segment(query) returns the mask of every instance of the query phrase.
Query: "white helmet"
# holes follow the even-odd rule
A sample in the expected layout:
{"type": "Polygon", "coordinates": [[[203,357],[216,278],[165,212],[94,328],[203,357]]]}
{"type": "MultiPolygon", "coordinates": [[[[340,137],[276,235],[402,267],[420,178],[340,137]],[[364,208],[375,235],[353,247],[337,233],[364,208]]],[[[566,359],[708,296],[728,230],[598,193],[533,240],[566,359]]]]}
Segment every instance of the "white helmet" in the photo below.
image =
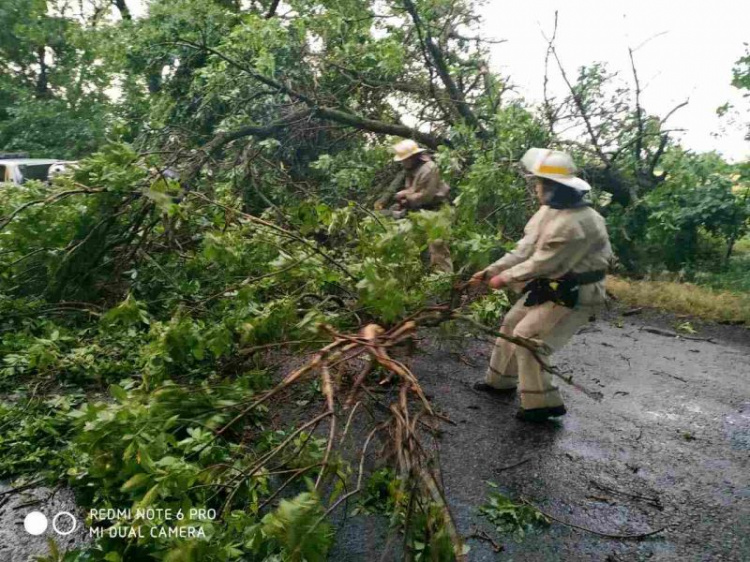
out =
{"type": "Polygon", "coordinates": [[[549,149],[535,148],[530,148],[521,159],[521,163],[529,173],[537,177],[546,178],[583,192],[587,192],[591,190],[591,186],[584,180],[576,176],[577,170],[572,158],[568,153],[549,149]]]}
{"type": "Polygon", "coordinates": [[[396,144],[393,149],[396,154],[393,161],[399,162],[407,159],[417,154],[424,152],[426,149],[422,148],[414,141],[410,139],[406,139],[396,144]]]}

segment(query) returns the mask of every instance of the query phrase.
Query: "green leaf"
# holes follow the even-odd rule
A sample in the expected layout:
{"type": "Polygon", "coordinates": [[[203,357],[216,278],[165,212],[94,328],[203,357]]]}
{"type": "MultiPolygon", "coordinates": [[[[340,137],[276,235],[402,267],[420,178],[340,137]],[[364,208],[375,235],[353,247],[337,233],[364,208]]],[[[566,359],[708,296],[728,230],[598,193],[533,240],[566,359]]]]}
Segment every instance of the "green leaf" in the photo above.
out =
{"type": "Polygon", "coordinates": [[[152,505],[157,496],[160,489],[160,485],[161,484],[157,483],[149,489],[147,493],[143,497],[138,504],[143,508],[147,507],[152,505]]]}
{"type": "Polygon", "coordinates": [[[128,399],[128,393],[123,388],[113,383],[110,387],[110,392],[117,401],[121,403],[125,403],[128,399]]]}
{"type": "Polygon", "coordinates": [[[149,474],[143,473],[138,473],[130,478],[121,486],[120,491],[125,492],[142,487],[148,482],[150,481],[151,477],[149,474]]]}

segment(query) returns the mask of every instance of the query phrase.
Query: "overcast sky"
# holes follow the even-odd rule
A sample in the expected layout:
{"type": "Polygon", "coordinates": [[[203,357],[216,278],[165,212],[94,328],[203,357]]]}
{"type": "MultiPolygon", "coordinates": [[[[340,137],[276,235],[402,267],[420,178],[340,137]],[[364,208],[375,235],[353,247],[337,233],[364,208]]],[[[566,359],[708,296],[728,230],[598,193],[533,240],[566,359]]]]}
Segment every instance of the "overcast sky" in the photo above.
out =
{"type": "MultiPolygon", "coordinates": [[[[719,138],[712,135],[719,132],[722,121],[716,116],[716,108],[727,102],[735,103],[743,123],[750,123],[750,103],[730,84],[732,64],[745,52],[744,42],[750,42],[750,0],[630,0],[618,2],[598,0],[553,0],[503,1],[491,0],[480,10],[485,20],[484,35],[508,41],[492,47],[492,67],[509,76],[521,94],[530,101],[541,101],[546,43],[541,30],[550,35],[554,26],[554,11],[559,12],[557,50],[569,76],[574,76],[579,66],[596,62],[606,62],[611,70],[619,71],[623,79],[632,79],[627,47],[636,47],[649,38],[655,37],[635,53],[635,60],[643,90],[642,99],[647,111],[663,115],[679,103],[689,98],[689,105],[679,110],[669,121],[670,126],[689,129],[681,138],[684,145],[697,151],[716,150],[733,160],[750,158],[750,143],[744,140],[745,127],[728,127],[719,138]]],[[[553,72],[552,93],[565,94],[565,86],[557,72],[553,72]]]]}

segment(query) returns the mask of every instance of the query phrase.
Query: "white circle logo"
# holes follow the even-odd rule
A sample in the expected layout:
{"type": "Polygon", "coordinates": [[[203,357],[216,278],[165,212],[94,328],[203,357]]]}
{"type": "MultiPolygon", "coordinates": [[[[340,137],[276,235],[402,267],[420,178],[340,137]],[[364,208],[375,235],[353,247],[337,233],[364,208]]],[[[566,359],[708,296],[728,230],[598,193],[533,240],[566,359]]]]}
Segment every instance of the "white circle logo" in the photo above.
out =
{"type": "Polygon", "coordinates": [[[42,513],[38,511],[34,511],[27,514],[24,520],[24,527],[27,533],[37,536],[44,533],[48,526],[48,521],[46,516],[42,513]]]}
{"type": "MultiPolygon", "coordinates": [[[[62,511],[56,514],[52,521],[52,525],[55,532],[61,536],[65,536],[70,534],[74,532],[77,526],[77,521],[75,517],[69,512],[62,511]],[[66,516],[70,518],[71,524],[70,528],[61,530],[58,527],[58,519],[62,516],[66,516]]],[[[46,518],[45,520],[45,528],[46,526],[46,518]]]]}

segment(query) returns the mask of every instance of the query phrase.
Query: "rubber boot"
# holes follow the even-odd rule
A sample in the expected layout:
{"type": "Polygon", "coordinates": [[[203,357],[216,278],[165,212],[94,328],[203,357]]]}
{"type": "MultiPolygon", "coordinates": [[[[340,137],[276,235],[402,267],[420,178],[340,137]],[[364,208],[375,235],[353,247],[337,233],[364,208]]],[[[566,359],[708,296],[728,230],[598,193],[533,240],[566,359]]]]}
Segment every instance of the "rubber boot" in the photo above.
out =
{"type": "Polygon", "coordinates": [[[546,408],[530,409],[519,409],[516,415],[517,420],[535,423],[547,421],[551,417],[556,417],[566,415],[566,409],[564,405],[546,408]]]}
{"type": "Polygon", "coordinates": [[[482,392],[498,397],[506,397],[511,396],[516,393],[516,388],[498,389],[488,384],[483,380],[475,382],[472,386],[473,389],[482,392]]]}

